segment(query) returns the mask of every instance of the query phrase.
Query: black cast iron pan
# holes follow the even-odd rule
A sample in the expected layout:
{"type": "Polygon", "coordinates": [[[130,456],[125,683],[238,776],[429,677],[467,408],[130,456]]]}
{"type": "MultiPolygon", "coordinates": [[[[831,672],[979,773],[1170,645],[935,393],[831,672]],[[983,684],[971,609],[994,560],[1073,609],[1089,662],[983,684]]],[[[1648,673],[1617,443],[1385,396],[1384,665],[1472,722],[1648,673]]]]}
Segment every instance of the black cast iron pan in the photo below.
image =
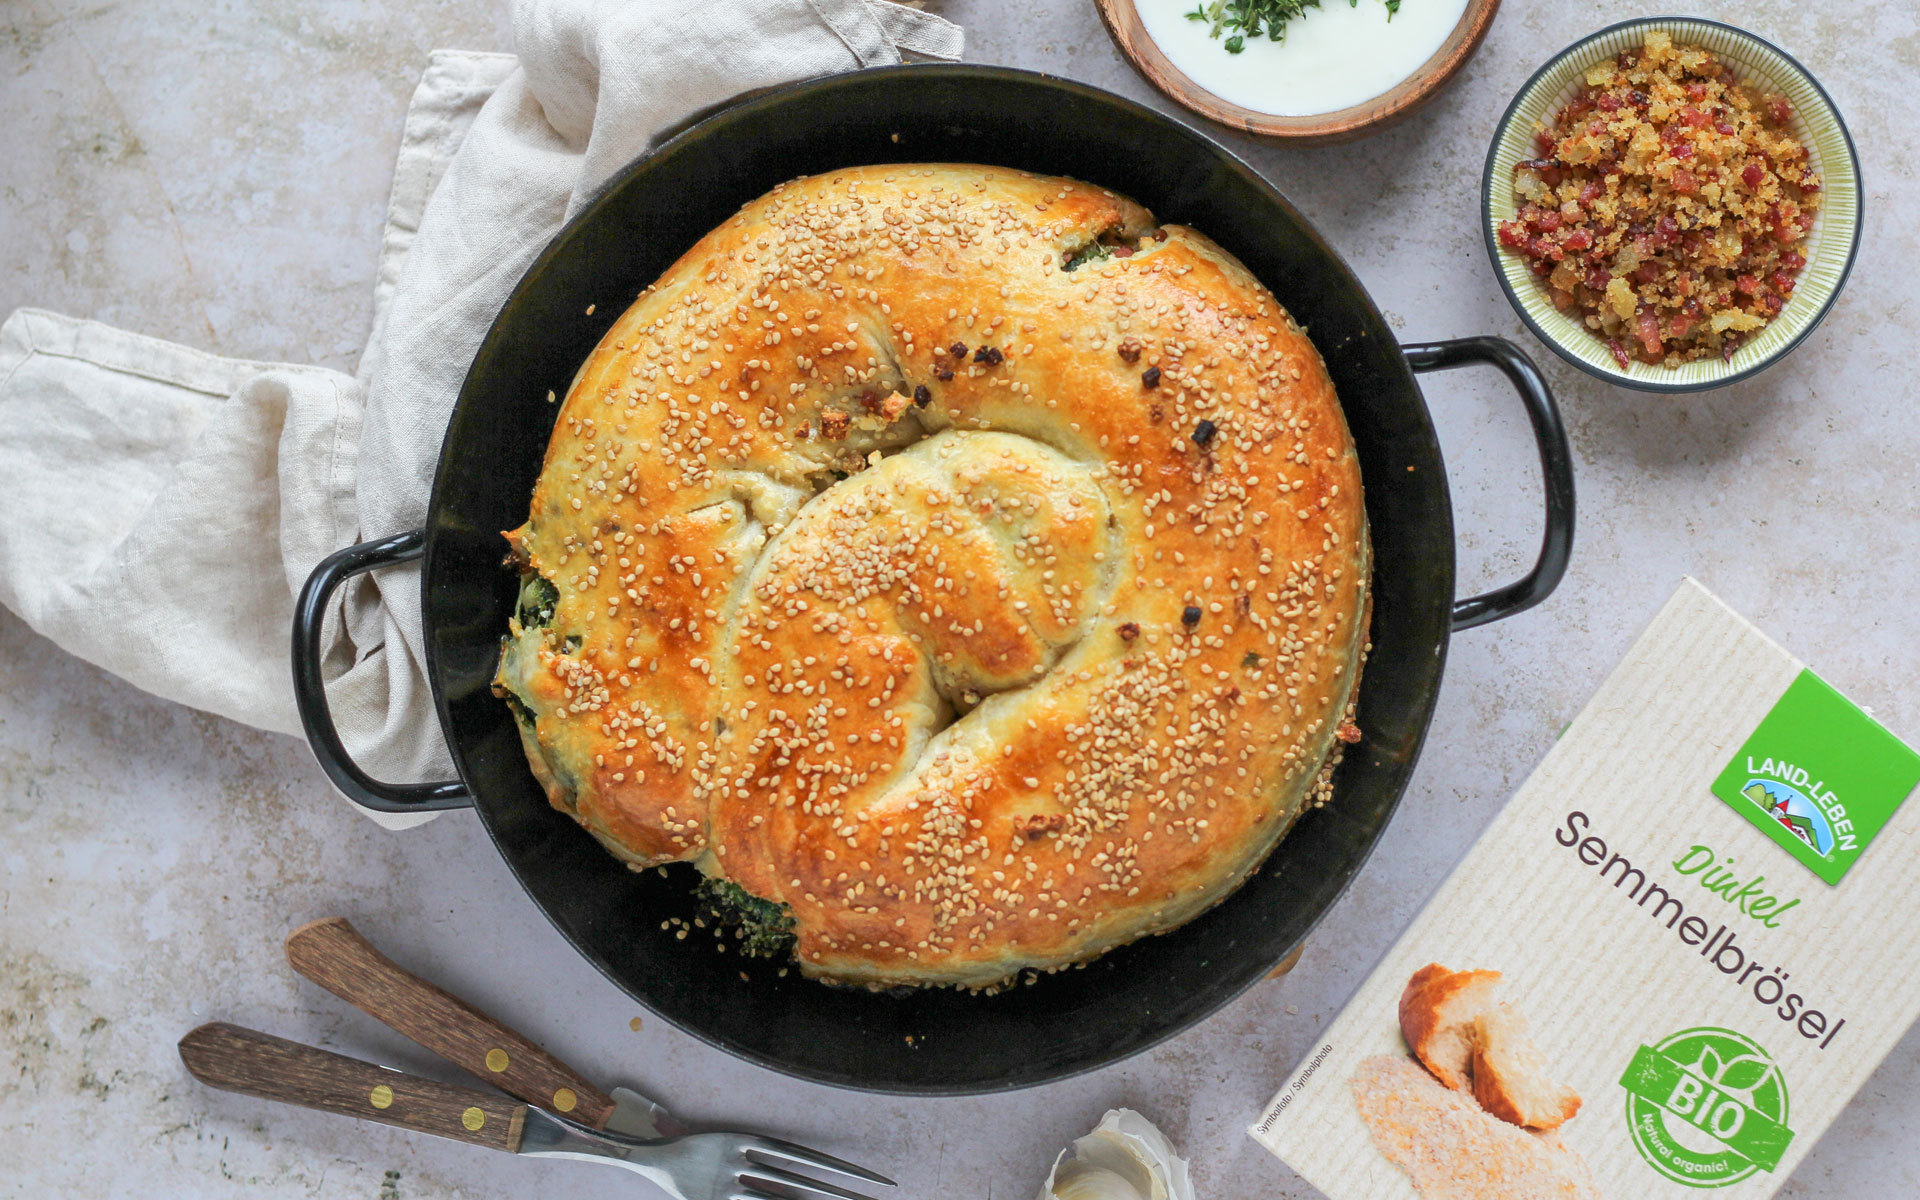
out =
{"type": "Polygon", "coordinates": [[[544,250],[513,293],[478,352],[447,430],[425,528],[349,548],[324,561],[305,586],[295,619],[294,666],[308,736],[328,777],[357,802],[386,812],[473,806],[528,894],[578,950],[642,1004],[694,1035],[765,1066],[831,1084],[893,1092],[966,1093],[1021,1087],[1091,1069],[1143,1050],[1222,1007],[1296,948],[1361,867],[1405,788],[1433,711],[1450,632],[1510,615],[1544,599],[1562,577],[1572,542],[1573,485],[1567,437],[1541,374],[1517,348],[1494,337],[1401,347],[1345,263],[1274,188],[1220,146],[1174,120],[1094,88],[1034,73],[974,66],[913,65],[812,80],[750,100],[699,123],[628,168],[544,250]],[[1363,739],[1338,770],[1334,802],[1305,817],[1246,886],[1189,925],[994,997],[941,991],[882,994],[827,987],[662,931],[664,918],[694,916],[688,868],[632,874],[546,801],[527,769],[508,708],[488,688],[517,588],[498,531],[521,525],[557,409],[545,396],[565,392],[578,366],[634,297],[703,234],[778,182],[846,165],[912,160],[992,163],[1097,182],[1212,236],[1248,266],[1307,328],[1330,367],[1359,448],[1375,553],[1373,648],[1358,702],[1363,739]],[[426,664],[460,781],[397,787],[368,778],[346,755],[327,715],[317,648],[329,594],[350,575],[421,557],[426,664]],[[1537,435],[1546,484],[1546,533],[1538,562],[1525,579],[1486,595],[1455,602],[1452,515],[1440,449],[1413,373],[1476,363],[1499,367],[1515,385],[1537,435]]]}

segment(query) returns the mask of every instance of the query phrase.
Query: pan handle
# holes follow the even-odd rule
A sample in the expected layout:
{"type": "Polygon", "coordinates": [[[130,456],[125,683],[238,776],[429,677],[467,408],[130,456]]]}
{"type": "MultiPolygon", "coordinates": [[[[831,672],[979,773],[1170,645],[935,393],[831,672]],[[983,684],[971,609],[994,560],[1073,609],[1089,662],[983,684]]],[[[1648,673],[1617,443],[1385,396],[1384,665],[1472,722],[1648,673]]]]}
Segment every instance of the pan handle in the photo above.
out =
{"type": "Polygon", "coordinates": [[[1563,578],[1571,555],[1575,518],[1575,491],[1570,444],[1558,407],[1539,368],[1516,345],[1499,337],[1481,336],[1441,342],[1402,346],[1409,366],[1416,374],[1474,364],[1493,365],[1507,375],[1526,408],[1537,440],[1545,488],[1545,528],[1538,558],[1530,572],[1519,581],[1475,597],[1454,601],[1451,626],[1456,632],[1511,616],[1547,599],[1563,578]]]}
{"type": "Polygon", "coordinates": [[[415,560],[425,552],[424,531],[415,530],[352,546],[328,556],[311,572],[296,601],[292,635],[292,662],[296,702],[308,742],[322,769],[336,788],[360,806],[382,813],[417,813],[470,806],[473,799],[460,781],[395,785],[373,779],[352,760],[341,741],[330,714],[321,667],[323,621],[332,595],[345,580],[371,570],[415,560]]]}

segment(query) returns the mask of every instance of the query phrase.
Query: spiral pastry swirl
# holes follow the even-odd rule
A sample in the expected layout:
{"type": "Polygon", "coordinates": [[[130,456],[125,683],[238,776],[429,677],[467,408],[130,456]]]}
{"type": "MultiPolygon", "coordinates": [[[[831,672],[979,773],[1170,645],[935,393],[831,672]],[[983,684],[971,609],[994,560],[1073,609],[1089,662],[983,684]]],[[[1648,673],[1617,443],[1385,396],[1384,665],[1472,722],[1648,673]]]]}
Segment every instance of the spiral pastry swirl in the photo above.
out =
{"type": "Polygon", "coordinates": [[[1304,809],[1325,799],[1365,652],[1369,550],[1358,462],[1330,377],[1305,333],[1236,260],[1200,234],[1089,184],[983,166],[916,164],[845,169],[776,187],[699,242],[616,321],[568,389],[524,526],[506,535],[524,579],[496,682],[516,710],[530,764],[553,802],[634,867],[686,860],[791,914],[797,961],[807,974],[841,983],[994,986],[1027,968],[1056,969],[1188,920],[1245,880],[1304,809]]]}

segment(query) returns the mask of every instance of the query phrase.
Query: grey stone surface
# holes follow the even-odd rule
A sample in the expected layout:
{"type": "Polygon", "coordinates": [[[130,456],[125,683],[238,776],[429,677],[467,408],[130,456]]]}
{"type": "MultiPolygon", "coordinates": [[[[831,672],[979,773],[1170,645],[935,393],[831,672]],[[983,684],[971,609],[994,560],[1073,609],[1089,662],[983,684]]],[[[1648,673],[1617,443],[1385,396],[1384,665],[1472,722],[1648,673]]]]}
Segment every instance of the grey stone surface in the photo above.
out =
{"type": "MultiPolygon", "coordinates": [[[[1518,339],[1545,365],[1570,420],[1580,473],[1581,528],[1571,576],[1548,606],[1456,639],[1433,733],[1401,812],[1356,885],[1309,942],[1300,968],[1155,1051],[1081,1079],[991,1099],[902,1100],[821,1089],[746,1066],[648,1017],[564,946],[516,888],[473,817],[456,814],[406,834],[383,834],[329,794],[302,745],[159,702],[67,655],[0,611],[0,1130],[0,1195],[490,1198],[553,1192],[589,1197],[648,1194],[644,1185],[592,1167],[513,1161],[421,1137],[206,1091],[185,1077],[172,1045],[189,1026],[217,1017],[430,1071],[433,1060],[285,970],[279,940],[302,920],[343,912],[392,952],[610,1080],[634,1079],[691,1116],[776,1129],[888,1169],[911,1198],[1031,1196],[1053,1152],[1114,1104],[1146,1111],[1185,1149],[1206,1198],[1316,1195],[1242,1135],[1243,1126],[1685,573],[1692,573],[1910,739],[1919,736],[1920,422],[1914,419],[1920,149],[1907,104],[1920,69],[1916,9],[1904,0],[1867,0],[1837,8],[1768,0],[1717,6],[1718,13],[1775,39],[1814,69],[1846,113],[1865,159],[1865,254],[1834,314],[1790,361],[1753,382],[1700,398],[1668,400],[1611,389],[1562,366],[1527,336],[1498,292],[1474,227],[1479,169],[1497,115],[1533,68],[1579,34],[1642,10],[1615,0],[1575,7],[1510,0],[1481,52],[1447,93],[1400,129],[1341,149],[1280,149],[1225,135],[1321,225],[1408,340],[1493,332],[1518,339]]],[[[237,355],[351,366],[367,328],[377,238],[405,101],[432,47],[510,48],[505,5],[416,0],[71,0],[13,0],[0,7],[0,311],[37,304],[237,355]]],[[[1518,408],[1494,379],[1466,374],[1425,384],[1451,465],[1463,590],[1520,572],[1538,535],[1537,470],[1518,408]]],[[[1920,1034],[1905,1039],[1783,1190],[1794,1198],[1920,1195],[1920,1034]]],[[[1047,69],[1170,108],[1120,62],[1086,0],[948,0],[943,10],[969,27],[971,59],[1047,69]]]]}

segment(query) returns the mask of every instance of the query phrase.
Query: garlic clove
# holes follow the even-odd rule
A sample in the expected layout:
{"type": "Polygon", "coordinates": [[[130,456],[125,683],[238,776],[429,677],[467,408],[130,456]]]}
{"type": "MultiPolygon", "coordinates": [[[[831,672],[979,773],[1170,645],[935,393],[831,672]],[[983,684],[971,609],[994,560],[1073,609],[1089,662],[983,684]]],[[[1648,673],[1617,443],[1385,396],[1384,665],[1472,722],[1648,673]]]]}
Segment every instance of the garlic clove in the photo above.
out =
{"type": "Polygon", "coordinates": [[[1095,1129],[1059,1155],[1039,1196],[1039,1200],[1196,1200],[1186,1161],[1178,1156],[1169,1140],[1146,1118],[1129,1109],[1110,1110],[1095,1129]]]}
{"type": "Polygon", "coordinates": [[[1138,1189],[1134,1183],[1112,1172],[1097,1167],[1078,1173],[1073,1173],[1051,1185],[1051,1189],[1043,1194],[1043,1200],[1141,1200],[1149,1194],[1138,1189]]]}

